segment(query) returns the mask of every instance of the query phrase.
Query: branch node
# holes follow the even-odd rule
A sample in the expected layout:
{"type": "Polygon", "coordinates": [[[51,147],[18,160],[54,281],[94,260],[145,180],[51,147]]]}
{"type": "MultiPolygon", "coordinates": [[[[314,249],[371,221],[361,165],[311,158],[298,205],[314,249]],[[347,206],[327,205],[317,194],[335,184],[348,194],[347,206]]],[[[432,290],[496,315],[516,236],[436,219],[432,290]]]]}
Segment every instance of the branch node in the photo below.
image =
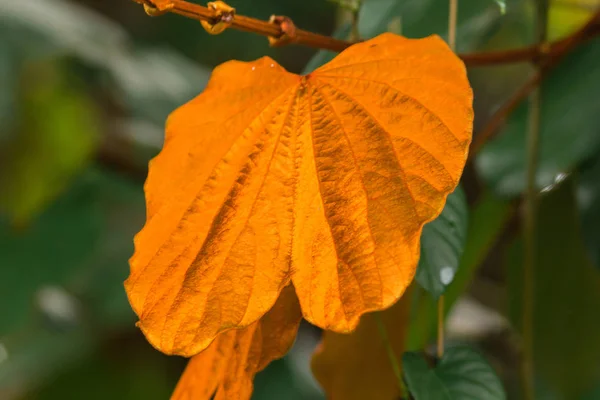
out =
{"type": "Polygon", "coordinates": [[[543,64],[552,54],[552,46],[550,42],[546,41],[541,43],[537,46],[537,51],[533,58],[531,60],[533,64],[539,66],[543,64]]]}
{"type": "Polygon", "coordinates": [[[292,43],[296,41],[296,27],[291,18],[284,16],[280,16],[272,15],[269,20],[269,23],[273,24],[279,27],[281,33],[279,37],[268,36],[269,43],[271,47],[280,47],[292,43]]]}
{"type": "Polygon", "coordinates": [[[542,43],[541,42],[539,49],[540,53],[541,53],[545,55],[549,55],[550,54],[552,50],[551,43],[547,41],[546,41],[542,43]]]}
{"type": "Polygon", "coordinates": [[[215,12],[215,17],[213,21],[208,21],[202,20],[200,21],[203,27],[209,34],[216,35],[221,33],[231,25],[235,16],[236,9],[232,7],[222,1],[217,1],[213,2],[208,2],[207,7],[215,12]]]}
{"type": "Polygon", "coordinates": [[[156,16],[160,16],[170,11],[174,8],[174,4],[170,1],[160,0],[133,0],[136,2],[143,5],[145,11],[147,15],[155,17],[156,16]]]}

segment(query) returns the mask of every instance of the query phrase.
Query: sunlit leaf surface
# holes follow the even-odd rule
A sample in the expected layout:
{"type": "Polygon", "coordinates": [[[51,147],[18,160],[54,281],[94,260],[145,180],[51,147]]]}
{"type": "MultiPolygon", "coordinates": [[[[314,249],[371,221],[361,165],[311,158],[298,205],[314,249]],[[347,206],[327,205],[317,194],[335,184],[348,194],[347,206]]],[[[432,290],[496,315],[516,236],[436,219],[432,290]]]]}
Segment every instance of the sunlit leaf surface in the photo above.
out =
{"type": "Polygon", "coordinates": [[[348,48],[328,64],[303,77],[289,73],[267,57],[250,63],[231,61],[215,69],[205,92],[173,113],[167,122],[165,148],[151,164],[146,188],[147,223],[136,239],[136,252],[130,261],[131,273],[126,285],[131,304],[141,320],[139,325],[151,343],[164,352],[192,356],[206,348],[221,331],[248,326],[261,318],[274,304],[282,288],[292,282],[298,296],[304,318],[325,329],[347,333],[355,328],[362,313],[391,306],[412,282],[419,256],[419,240],[423,224],[437,217],[462,173],[472,132],[472,95],[463,64],[438,36],[413,41],[390,33],[348,48]]]}

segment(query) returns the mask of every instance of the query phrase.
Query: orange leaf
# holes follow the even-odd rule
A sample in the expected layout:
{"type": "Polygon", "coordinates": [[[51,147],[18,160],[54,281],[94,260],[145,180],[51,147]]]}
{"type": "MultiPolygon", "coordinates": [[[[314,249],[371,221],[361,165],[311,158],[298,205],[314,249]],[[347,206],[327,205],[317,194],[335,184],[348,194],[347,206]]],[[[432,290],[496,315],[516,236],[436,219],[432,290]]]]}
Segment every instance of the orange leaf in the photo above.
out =
{"type": "Polygon", "coordinates": [[[251,325],[270,309],[282,288],[293,281],[305,318],[323,328],[343,332],[353,330],[363,312],[386,308],[397,300],[413,278],[419,255],[419,239],[423,224],[437,216],[462,173],[472,132],[472,95],[463,64],[437,35],[415,41],[388,33],[351,47],[330,62],[307,76],[291,75],[267,57],[251,63],[228,62],[216,68],[205,92],[173,113],[168,120],[164,150],[152,161],[146,186],[148,221],[136,238],[136,252],[130,261],[131,273],[126,285],[131,304],[140,319],[139,325],[151,343],[164,352],[191,356],[205,349],[221,331],[251,325]]]}
{"type": "Polygon", "coordinates": [[[171,400],[209,400],[216,391],[215,400],[228,399],[250,399],[253,388],[253,379],[256,373],[262,370],[272,361],[285,355],[294,342],[301,317],[301,313],[297,298],[292,287],[288,286],[282,292],[274,307],[258,321],[243,329],[228,331],[220,334],[208,348],[191,359],[174,392],[171,400]]]}
{"type": "MultiPolygon", "coordinates": [[[[391,400],[401,398],[401,393],[387,351],[380,334],[376,317],[372,312],[363,316],[355,331],[349,334],[340,334],[332,332],[324,332],[322,341],[314,355],[311,363],[314,375],[330,400],[391,400]]],[[[387,331],[387,336],[394,351],[396,359],[399,364],[404,351],[409,323],[411,298],[409,291],[391,308],[378,313],[387,331]]]]}

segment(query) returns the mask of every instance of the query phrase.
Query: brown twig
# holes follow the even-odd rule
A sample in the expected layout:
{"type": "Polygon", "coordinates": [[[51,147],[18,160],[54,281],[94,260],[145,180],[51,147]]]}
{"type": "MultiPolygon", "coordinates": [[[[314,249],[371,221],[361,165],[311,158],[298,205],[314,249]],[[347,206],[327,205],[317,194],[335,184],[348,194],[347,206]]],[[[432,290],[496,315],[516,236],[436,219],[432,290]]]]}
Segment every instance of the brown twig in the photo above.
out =
{"type": "MultiPolygon", "coordinates": [[[[554,58],[559,55],[565,48],[571,46],[571,42],[576,34],[564,38],[550,43],[544,47],[537,45],[515,49],[500,51],[485,52],[466,54],[459,54],[459,56],[467,66],[473,67],[506,64],[522,62],[531,62],[544,57],[554,58]]],[[[577,36],[577,43],[583,42],[600,34],[600,25],[597,21],[586,30],[584,36],[577,36]]]]}
{"type": "Polygon", "coordinates": [[[496,135],[506,118],[538,85],[549,71],[556,66],[559,61],[588,37],[590,32],[597,32],[600,21],[600,11],[598,11],[583,27],[567,38],[553,45],[554,50],[550,50],[547,46],[535,46],[541,49],[539,66],[528,80],[492,115],[488,122],[480,132],[474,139],[471,148],[469,156],[470,159],[477,155],[483,146],[485,144],[496,135]]]}
{"type": "MultiPolygon", "coordinates": [[[[169,12],[200,21],[206,21],[214,24],[218,22],[218,13],[213,9],[181,0],[133,0],[139,3],[156,8],[160,13],[169,12]]],[[[301,44],[306,46],[339,52],[352,45],[353,43],[314,33],[300,29],[296,29],[293,43],[301,44]]],[[[270,22],[256,19],[237,14],[236,13],[230,23],[230,27],[243,31],[254,33],[273,38],[279,38],[284,34],[279,26],[270,22]]]]}
{"type": "MultiPolygon", "coordinates": [[[[467,66],[481,66],[532,61],[545,56],[552,58],[559,54],[575,35],[552,43],[543,49],[536,45],[518,49],[466,54],[458,54],[467,66]]],[[[155,15],[170,12],[200,21],[218,23],[218,13],[213,9],[196,4],[181,0],[133,0],[159,11],[155,15]]],[[[331,37],[314,33],[300,29],[296,29],[294,39],[288,42],[315,48],[339,52],[351,46],[354,42],[336,39],[331,37]]],[[[269,22],[235,14],[229,26],[235,29],[274,38],[280,38],[284,33],[278,25],[269,22]]],[[[577,37],[577,42],[600,34],[600,27],[597,22],[585,31],[584,37],[577,37]]]]}

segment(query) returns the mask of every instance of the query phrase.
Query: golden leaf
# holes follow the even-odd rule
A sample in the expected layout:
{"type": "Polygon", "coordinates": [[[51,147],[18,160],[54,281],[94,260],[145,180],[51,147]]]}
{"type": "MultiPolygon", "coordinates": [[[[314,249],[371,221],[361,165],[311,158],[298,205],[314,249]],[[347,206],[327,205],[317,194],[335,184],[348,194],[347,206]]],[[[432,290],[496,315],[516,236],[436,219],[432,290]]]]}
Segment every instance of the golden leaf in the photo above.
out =
{"type": "Polygon", "coordinates": [[[282,288],[293,282],[305,319],[323,328],[345,333],[355,328],[362,313],[390,307],[412,281],[419,256],[419,240],[423,224],[435,218],[442,210],[447,195],[455,188],[463,169],[472,133],[472,94],[463,64],[438,36],[415,40],[384,33],[376,38],[350,47],[330,62],[305,77],[288,73],[268,57],[249,63],[230,61],[216,68],[205,91],[168,117],[164,149],[151,163],[146,188],[148,222],[135,239],[136,251],[130,261],[131,273],[126,283],[129,300],[140,319],[139,325],[150,342],[163,352],[191,356],[207,348],[218,334],[229,329],[246,327],[260,319],[274,304],[282,288]]]}
{"type": "Polygon", "coordinates": [[[409,323],[411,298],[409,291],[389,309],[379,312],[377,317],[374,313],[365,314],[361,319],[355,331],[349,334],[340,334],[333,332],[324,332],[323,339],[312,360],[312,369],[315,377],[325,391],[328,399],[335,400],[392,400],[401,398],[401,392],[388,355],[387,349],[382,339],[376,318],[381,318],[396,359],[400,363],[404,351],[409,323]]]}
{"type": "Polygon", "coordinates": [[[253,388],[253,379],[256,373],[265,368],[271,361],[283,357],[293,344],[301,318],[299,303],[292,287],[288,286],[282,292],[274,307],[258,321],[241,330],[231,330],[221,333],[208,348],[191,359],[174,392],[171,400],[210,400],[215,393],[214,400],[231,399],[250,399],[253,388]]]}

